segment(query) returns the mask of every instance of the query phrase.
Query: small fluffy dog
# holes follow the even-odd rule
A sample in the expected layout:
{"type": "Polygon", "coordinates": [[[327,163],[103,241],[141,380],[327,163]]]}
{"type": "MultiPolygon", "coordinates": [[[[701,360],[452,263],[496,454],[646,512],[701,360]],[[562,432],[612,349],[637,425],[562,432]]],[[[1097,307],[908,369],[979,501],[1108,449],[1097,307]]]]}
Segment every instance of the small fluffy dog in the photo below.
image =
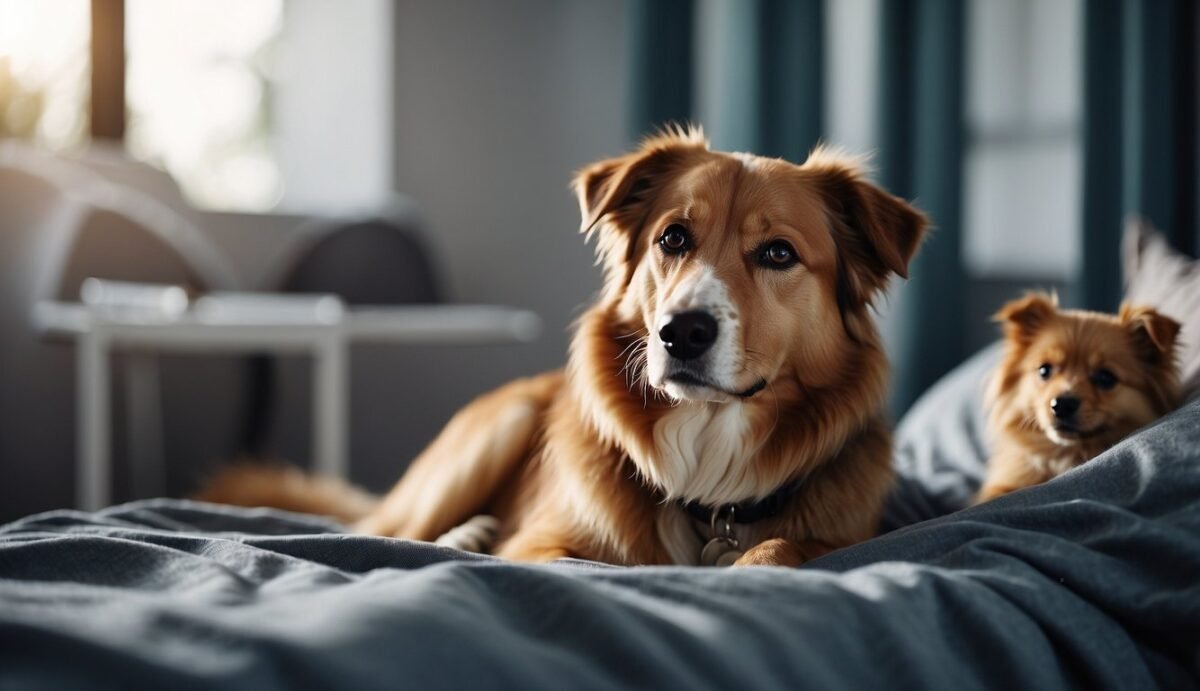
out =
{"type": "MultiPolygon", "coordinates": [[[[633,153],[590,165],[574,179],[585,234],[596,236],[605,278],[601,295],[579,320],[565,369],[511,383],[473,402],[455,416],[388,495],[354,525],[362,533],[432,541],[478,513],[496,516],[494,553],[514,560],[545,561],[568,557],[627,564],[793,564],[873,536],[892,480],[890,433],[883,412],[888,366],[869,308],[893,274],[904,276],[927,226],[923,214],[869,182],[857,161],[822,148],[801,165],[746,154],[713,152],[699,130],[671,130],[648,139],[633,153]]],[[[269,483],[257,493],[242,476],[240,503],[280,504],[269,483]]],[[[355,512],[326,504],[323,513],[355,512]]]]}
{"type": "Polygon", "coordinates": [[[988,395],[990,409],[989,426],[995,449],[978,500],[984,501],[1052,478],[1095,457],[1128,434],[1176,408],[1181,398],[1174,346],[1181,325],[1149,308],[1123,305],[1118,315],[1058,309],[1056,297],[1035,293],[1006,304],[995,317],[1003,324],[1007,348],[988,395]]]}

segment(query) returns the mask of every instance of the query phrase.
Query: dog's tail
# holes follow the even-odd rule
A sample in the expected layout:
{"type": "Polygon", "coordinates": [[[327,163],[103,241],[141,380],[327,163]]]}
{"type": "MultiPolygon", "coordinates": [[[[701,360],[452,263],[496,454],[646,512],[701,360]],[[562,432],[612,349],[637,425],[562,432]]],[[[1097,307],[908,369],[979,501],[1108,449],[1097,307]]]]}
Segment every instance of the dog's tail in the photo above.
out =
{"type": "Polygon", "coordinates": [[[245,507],[267,507],[331,517],[345,523],[352,523],[361,519],[375,509],[379,502],[378,498],[339,479],[308,474],[298,468],[280,463],[241,461],[226,467],[209,480],[193,498],[202,501],[245,507]]]}

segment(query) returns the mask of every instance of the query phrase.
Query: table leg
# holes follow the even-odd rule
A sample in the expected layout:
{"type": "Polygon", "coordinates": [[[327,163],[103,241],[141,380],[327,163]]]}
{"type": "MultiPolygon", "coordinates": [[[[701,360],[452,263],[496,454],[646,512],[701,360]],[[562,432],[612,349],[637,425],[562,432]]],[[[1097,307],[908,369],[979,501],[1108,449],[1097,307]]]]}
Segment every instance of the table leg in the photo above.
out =
{"type": "Polygon", "coordinates": [[[93,332],[80,338],[77,345],[77,494],[76,501],[78,508],[90,511],[108,506],[111,500],[111,460],[110,439],[109,342],[103,333],[93,332]]]}
{"type": "Polygon", "coordinates": [[[162,393],[158,359],[154,353],[135,351],[127,354],[126,363],[127,434],[129,442],[130,474],[132,494],[135,499],[163,496],[165,492],[165,475],[162,403],[162,393]]]}
{"type": "Polygon", "coordinates": [[[347,410],[347,346],[344,339],[338,334],[321,340],[315,355],[315,369],[313,399],[314,434],[313,451],[315,458],[315,468],[319,473],[340,478],[346,477],[348,468],[346,428],[347,410]]]}

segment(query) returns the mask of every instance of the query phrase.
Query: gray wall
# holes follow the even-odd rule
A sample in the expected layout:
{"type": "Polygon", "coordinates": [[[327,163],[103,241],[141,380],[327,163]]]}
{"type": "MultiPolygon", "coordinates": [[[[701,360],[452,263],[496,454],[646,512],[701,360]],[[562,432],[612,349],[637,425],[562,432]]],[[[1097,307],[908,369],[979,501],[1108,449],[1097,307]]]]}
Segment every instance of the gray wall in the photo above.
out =
{"type": "Polygon", "coordinates": [[[568,323],[599,285],[599,274],[578,233],[578,208],[567,187],[572,171],[599,157],[620,153],[626,145],[622,130],[623,27],[620,1],[427,2],[414,0],[397,3],[395,10],[395,188],[414,199],[427,218],[432,241],[444,265],[453,295],[459,300],[506,303],[535,309],[546,320],[546,333],[539,343],[526,349],[513,361],[529,371],[555,366],[563,358],[568,323]]]}

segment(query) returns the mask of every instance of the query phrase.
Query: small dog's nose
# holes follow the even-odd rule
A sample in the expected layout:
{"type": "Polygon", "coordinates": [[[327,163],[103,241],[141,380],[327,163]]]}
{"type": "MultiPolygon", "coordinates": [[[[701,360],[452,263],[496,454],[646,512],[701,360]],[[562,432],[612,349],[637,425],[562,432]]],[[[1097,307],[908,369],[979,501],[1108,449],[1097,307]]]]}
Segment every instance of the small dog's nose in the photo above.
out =
{"type": "Polygon", "coordinates": [[[716,320],[706,312],[698,311],[691,311],[672,315],[659,332],[659,336],[666,350],[671,357],[682,360],[694,359],[705,353],[716,340],[718,329],[716,320]]]}
{"type": "Polygon", "coordinates": [[[1052,399],[1050,406],[1056,418],[1065,420],[1071,418],[1078,410],[1081,403],[1080,399],[1074,396],[1064,395],[1052,399]]]}

